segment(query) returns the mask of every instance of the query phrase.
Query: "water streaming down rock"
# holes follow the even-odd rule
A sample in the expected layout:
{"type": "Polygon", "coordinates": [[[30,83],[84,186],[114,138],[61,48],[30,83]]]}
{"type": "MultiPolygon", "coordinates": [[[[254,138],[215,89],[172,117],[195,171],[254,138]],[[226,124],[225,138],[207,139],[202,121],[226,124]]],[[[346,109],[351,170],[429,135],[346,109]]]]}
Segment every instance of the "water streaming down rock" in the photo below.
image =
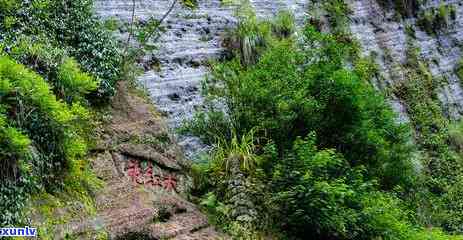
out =
{"type": "MultiPolygon", "coordinates": [[[[165,25],[167,29],[158,43],[159,50],[145,57],[146,72],[138,79],[147,89],[159,109],[166,114],[171,127],[176,128],[185,120],[191,118],[196,109],[201,106],[200,82],[209,73],[205,63],[212,59],[220,59],[224,53],[221,43],[221,39],[226,30],[235,25],[234,7],[222,4],[220,0],[200,0],[197,9],[191,10],[178,4],[166,20],[165,25]]],[[[405,24],[415,24],[415,20],[398,21],[393,10],[385,10],[374,0],[346,0],[352,10],[350,29],[354,36],[361,44],[364,56],[373,52],[377,54],[376,60],[380,67],[382,76],[376,83],[378,89],[403,79],[402,72],[397,66],[405,62],[406,40],[405,24]],[[392,61],[387,61],[387,54],[392,61]]],[[[444,77],[449,82],[440,89],[439,96],[448,115],[453,118],[458,118],[463,112],[463,94],[459,80],[453,72],[462,55],[463,27],[463,3],[458,0],[449,0],[445,1],[431,0],[424,7],[439,6],[440,2],[455,5],[457,10],[457,20],[451,24],[446,31],[436,36],[430,36],[416,27],[416,41],[421,48],[421,56],[430,63],[430,70],[435,77],[444,77]]],[[[285,9],[292,11],[300,26],[306,17],[311,1],[305,0],[250,0],[258,15],[263,18],[273,16],[279,11],[285,9]]],[[[95,0],[96,12],[103,18],[115,17],[125,21],[129,20],[131,15],[131,1],[123,0],[95,0]]],[[[137,0],[135,16],[144,21],[150,17],[160,18],[167,10],[172,2],[167,0],[137,0]]],[[[197,138],[180,136],[179,141],[189,156],[206,148],[197,138]]],[[[399,114],[399,121],[407,121],[406,107],[393,96],[390,100],[392,106],[399,114]]],[[[313,13],[320,17],[321,13],[313,13]]]]}
{"type": "MultiPolygon", "coordinates": [[[[192,117],[196,109],[201,105],[202,99],[200,93],[200,82],[206,77],[208,70],[205,64],[209,60],[222,58],[225,50],[221,45],[221,39],[226,31],[237,23],[234,14],[234,6],[224,4],[219,0],[211,0],[207,1],[199,1],[197,9],[186,8],[178,4],[165,21],[166,31],[158,42],[159,50],[145,57],[145,64],[148,65],[147,70],[138,80],[146,87],[159,109],[167,115],[169,125],[176,129],[182,122],[192,117]],[[159,68],[151,65],[159,65],[159,68]]],[[[278,1],[266,0],[252,1],[259,16],[266,17],[274,15],[282,9],[293,11],[301,22],[304,16],[305,0],[278,1]]],[[[121,0],[96,0],[95,5],[96,11],[103,18],[113,17],[126,21],[131,20],[132,2],[121,0]]],[[[144,21],[150,17],[160,18],[168,9],[172,1],[162,0],[142,0],[136,1],[135,16],[144,21]]],[[[180,136],[180,143],[185,149],[187,156],[206,148],[196,137],[180,136]]]]}

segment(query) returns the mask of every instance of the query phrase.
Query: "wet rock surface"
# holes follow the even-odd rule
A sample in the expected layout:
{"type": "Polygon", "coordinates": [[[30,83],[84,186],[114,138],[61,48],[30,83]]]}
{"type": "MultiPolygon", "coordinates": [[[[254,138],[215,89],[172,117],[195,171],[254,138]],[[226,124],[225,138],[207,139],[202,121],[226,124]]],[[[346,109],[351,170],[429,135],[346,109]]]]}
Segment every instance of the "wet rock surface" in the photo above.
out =
{"type": "MultiPolygon", "coordinates": [[[[429,9],[433,7],[438,7],[442,4],[455,6],[457,19],[451,20],[448,26],[440,30],[434,35],[430,35],[418,26],[415,18],[408,18],[404,20],[398,19],[394,10],[385,8],[379,5],[376,0],[346,0],[353,12],[351,16],[351,33],[360,41],[364,55],[368,55],[373,52],[377,54],[376,61],[379,65],[382,77],[377,83],[379,88],[393,84],[404,79],[403,70],[398,67],[406,62],[407,38],[407,25],[415,31],[414,43],[420,48],[420,55],[429,65],[429,69],[434,78],[442,78],[444,81],[438,92],[445,113],[451,118],[459,118],[463,112],[463,94],[460,82],[455,73],[456,66],[462,57],[463,29],[463,2],[458,0],[451,0],[441,1],[437,0],[427,1],[421,9],[429,9]]],[[[406,108],[398,99],[391,99],[393,108],[399,113],[402,120],[407,120],[406,108]]]]}
{"type": "MultiPolygon", "coordinates": [[[[140,83],[146,87],[157,106],[167,117],[169,126],[175,128],[192,117],[195,111],[201,107],[200,82],[208,75],[207,61],[222,58],[225,53],[221,40],[225,32],[237,22],[234,16],[235,6],[221,4],[221,0],[200,0],[197,8],[192,10],[178,3],[164,24],[167,30],[158,42],[159,50],[144,58],[147,60],[146,71],[139,79],[140,83]],[[154,59],[157,64],[150,64],[154,59]]],[[[346,0],[352,10],[350,18],[350,29],[354,37],[360,41],[364,55],[376,54],[376,62],[380,65],[381,77],[375,84],[381,89],[404,79],[403,71],[398,67],[406,61],[406,26],[410,24],[416,33],[416,43],[421,49],[421,57],[429,63],[431,73],[437,78],[442,77],[446,82],[439,90],[439,96],[446,114],[452,118],[458,118],[463,112],[463,91],[454,70],[462,55],[463,27],[463,2],[456,0],[438,1],[440,0],[427,1],[423,8],[437,7],[441,4],[453,4],[457,11],[457,18],[447,28],[435,35],[429,35],[416,25],[416,19],[412,18],[401,20],[395,16],[395,11],[381,6],[374,0],[346,0]]],[[[253,0],[251,1],[259,17],[266,18],[274,15],[281,10],[290,10],[296,17],[298,24],[302,24],[308,15],[318,14],[309,11],[312,1],[306,0],[253,0]]],[[[117,0],[96,0],[95,7],[97,13],[103,18],[115,17],[124,21],[130,20],[131,8],[131,1],[117,0]]],[[[137,2],[135,15],[140,19],[145,20],[151,17],[160,18],[168,9],[172,1],[164,0],[142,0],[137,2]]],[[[183,147],[188,157],[208,149],[197,138],[179,135],[179,142],[183,147]]],[[[399,115],[399,121],[408,121],[407,110],[403,103],[393,95],[390,100],[391,105],[399,115]]]]}
{"type": "MultiPolygon", "coordinates": [[[[149,61],[155,57],[161,67],[152,69],[148,66],[145,73],[139,78],[139,82],[146,87],[157,106],[167,117],[169,126],[175,128],[180,126],[182,122],[191,118],[196,110],[200,108],[202,101],[200,90],[200,83],[208,74],[207,62],[214,59],[221,59],[226,53],[221,44],[222,38],[228,29],[236,24],[234,13],[236,6],[223,4],[221,0],[199,0],[197,9],[189,9],[178,3],[164,23],[167,30],[159,40],[158,45],[159,49],[150,56],[144,57],[149,61]]],[[[271,16],[282,10],[292,10],[300,23],[305,16],[307,1],[303,0],[277,1],[269,0],[256,0],[251,1],[259,15],[264,18],[271,16]]],[[[131,16],[131,1],[117,0],[97,0],[95,4],[96,11],[103,18],[109,18],[113,17],[127,22],[131,16]]],[[[145,20],[151,17],[160,18],[168,9],[172,1],[162,0],[142,0],[137,2],[135,15],[140,19],[145,20]]],[[[191,157],[196,153],[208,149],[197,138],[184,136],[180,136],[179,144],[183,146],[187,156],[191,157]]]]}

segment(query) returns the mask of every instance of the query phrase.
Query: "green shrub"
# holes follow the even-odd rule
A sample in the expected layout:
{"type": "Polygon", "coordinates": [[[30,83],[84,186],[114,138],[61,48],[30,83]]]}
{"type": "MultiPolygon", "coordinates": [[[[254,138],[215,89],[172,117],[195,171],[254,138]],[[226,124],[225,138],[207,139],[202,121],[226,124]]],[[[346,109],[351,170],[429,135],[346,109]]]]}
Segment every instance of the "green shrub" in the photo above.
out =
{"type": "Polygon", "coordinates": [[[297,42],[290,38],[283,38],[252,27],[250,32],[267,36],[265,43],[258,51],[236,51],[233,59],[224,63],[217,63],[212,66],[212,76],[204,81],[204,92],[208,106],[207,111],[198,114],[188,128],[219,149],[208,163],[194,167],[195,181],[200,189],[197,193],[211,192],[204,201],[212,214],[217,217],[225,230],[239,232],[249,227],[251,233],[278,229],[285,239],[459,239],[462,237],[445,234],[440,228],[457,233],[461,230],[460,180],[462,162],[459,150],[459,128],[451,129],[453,133],[449,135],[449,123],[442,113],[436,91],[439,85],[420,58],[420,50],[409,43],[407,53],[408,61],[403,68],[408,78],[392,87],[392,93],[401,100],[410,116],[410,124],[400,124],[383,95],[377,92],[369,81],[378,74],[378,67],[370,59],[357,56],[358,48],[345,32],[330,34],[322,33],[309,26],[305,29],[297,42]],[[249,212],[258,212],[258,221],[240,222],[229,215],[246,207],[249,212]],[[230,174],[227,166],[237,162],[237,154],[255,162],[251,168],[243,168],[230,174]],[[235,200],[248,198],[253,201],[243,201],[245,207],[233,205],[235,200]],[[249,132],[256,129],[253,140],[244,140],[249,132]],[[242,54],[256,54],[247,58],[254,61],[244,61],[242,54]],[[416,129],[412,139],[410,125],[416,129]],[[346,67],[353,62],[354,68],[346,67]],[[226,104],[217,106],[217,101],[226,104]]]}
{"type": "MultiPolygon", "coordinates": [[[[280,150],[289,147],[298,136],[304,136],[314,130],[319,136],[319,146],[339,149],[353,165],[365,164],[370,167],[372,175],[378,176],[379,172],[384,173],[381,177],[386,185],[392,186],[395,182],[409,179],[406,173],[398,175],[394,171],[396,164],[402,165],[402,170],[409,169],[407,165],[408,139],[406,130],[394,122],[394,116],[383,97],[374,92],[373,88],[352,73],[341,68],[350,49],[349,46],[338,43],[332,38],[310,29],[305,32],[305,41],[306,51],[299,51],[290,40],[273,44],[262,56],[260,60],[252,67],[244,68],[236,61],[214,66],[214,76],[206,85],[208,93],[224,99],[228,110],[227,115],[238,130],[238,136],[256,127],[265,131],[267,137],[274,140],[280,150]],[[302,65],[306,60],[311,65],[302,65]],[[309,47],[318,45],[318,49],[309,47]],[[216,80],[222,84],[215,84],[216,80]]],[[[213,118],[202,118],[204,126],[204,121],[213,118]]]]}
{"type": "Polygon", "coordinates": [[[280,227],[298,239],[305,237],[322,239],[331,238],[337,235],[341,238],[350,239],[349,235],[355,236],[355,222],[358,214],[354,208],[349,206],[354,199],[355,193],[353,187],[349,185],[347,163],[343,158],[332,150],[318,151],[315,145],[316,140],[313,135],[304,140],[297,139],[292,150],[288,152],[284,158],[278,161],[272,176],[273,201],[278,207],[278,216],[280,227]]]}
{"type": "Polygon", "coordinates": [[[282,11],[278,13],[273,21],[269,21],[259,20],[248,1],[244,1],[237,10],[238,26],[232,31],[230,31],[224,40],[226,47],[231,50],[234,56],[239,56],[241,64],[246,65],[251,65],[256,63],[261,54],[274,38],[283,39],[290,39],[295,31],[295,20],[293,15],[288,11],[282,11]]]}
{"type": "MultiPolygon", "coordinates": [[[[254,64],[244,64],[238,56],[231,61],[213,66],[213,76],[205,82],[204,87],[208,101],[222,100],[226,105],[225,112],[211,104],[208,111],[199,115],[190,127],[220,149],[209,164],[195,168],[196,183],[200,184],[199,188],[214,189],[215,201],[228,203],[228,179],[234,177],[228,174],[227,167],[231,156],[244,156],[240,159],[255,159],[252,169],[241,168],[241,172],[251,184],[243,188],[242,194],[254,194],[252,199],[273,214],[268,218],[263,212],[260,216],[261,220],[254,227],[262,230],[274,225],[288,236],[297,239],[309,236],[322,239],[372,239],[376,237],[386,237],[388,233],[368,227],[384,220],[375,218],[369,220],[363,200],[371,193],[414,186],[417,176],[411,160],[413,149],[409,143],[410,137],[407,127],[396,123],[394,115],[382,96],[368,83],[376,69],[358,60],[355,73],[344,68],[354,47],[348,42],[343,42],[332,35],[321,33],[310,27],[305,30],[300,46],[290,39],[279,39],[276,35],[268,44],[254,64]],[[239,141],[254,129],[258,129],[251,140],[239,141]],[[300,139],[312,133],[305,141],[300,139]]],[[[414,229],[403,214],[384,228],[392,229],[397,225],[405,225],[403,231],[410,232],[414,229]]],[[[386,196],[393,202],[400,202],[395,196],[386,196]]],[[[384,219],[394,214],[385,212],[384,219]]],[[[235,207],[226,205],[233,211],[235,207]]],[[[234,222],[232,218],[224,218],[234,222]]],[[[223,216],[227,214],[215,213],[223,216]]]]}
{"type": "Polygon", "coordinates": [[[270,24],[267,22],[259,22],[256,17],[254,12],[250,10],[243,6],[243,9],[238,16],[238,25],[236,29],[230,35],[228,40],[227,38],[229,48],[233,50],[237,56],[241,56],[241,62],[245,65],[249,65],[254,64],[257,60],[260,54],[265,47],[268,43],[269,37],[271,32],[270,24]]]}
{"type": "Polygon", "coordinates": [[[458,152],[462,152],[463,150],[463,122],[461,121],[457,121],[459,122],[453,122],[449,127],[449,142],[452,147],[458,152]]]}
{"type": "MultiPolygon", "coordinates": [[[[0,33],[8,51],[17,47],[26,54],[13,54],[22,63],[32,67],[40,73],[47,73],[62,62],[63,58],[54,58],[58,56],[46,52],[51,49],[58,49],[70,57],[76,58],[84,70],[94,75],[101,83],[96,91],[92,91],[92,95],[89,99],[98,102],[107,102],[114,93],[116,83],[120,77],[121,59],[117,42],[111,37],[111,33],[105,28],[103,23],[96,19],[93,12],[93,1],[89,0],[68,1],[60,0],[50,1],[22,1],[18,8],[14,8],[4,16],[0,16],[0,23],[9,17],[15,19],[15,25],[0,33]],[[27,52],[34,50],[21,43],[25,39],[36,46],[32,47],[39,52],[27,52]],[[44,65],[38,64],[42,62],[47,63],[44,65]],[[35,58],[33,54],[38,54],[35,58]]],[[[53,80],[54,75],[47,75],[47,80],[53,80]]],[[[5,24],[0,24],[1,29],[5,28],[5,24]]]]}
{"type": "Polygon", "coordinates": [[[216,148],[214,152],[212,162],[215,168],[217,168],[226,173],[229,174],[232,163],[231,164],[232,159],[239,159],[240,170],[248,174],[253,174],[257,168],[260,163],[260,158],[255,154],[256,150],[254,134],[253,129],[250,132],[242,135],[239,140],[236,134],[232,134],[232,138],[228,141],[228,140],[222,138],[218,140],[217,139],[216,148]]]}
{"type": "Polygon", "coordinates": [[[330,0],[328,1],[324,1],[323,6],[324,10],[328,12],[329,16],[328,18],[331,28],[333,34],[337,35],[346,33],[348,27],[349,21],[349,17],[348,17],[351,12],[351,10],[344,0],[330,0]]]}
{"type": "Polygon", "coordinates": [[[99,84],[89,75],[80,71],[79,67],[77,63],[74,59],[66,59],[63,64],[59,66],[58,73],[58,80],[56,88],[60,88],[62,96],[69,102],[74,102],[72,101],[78,100],[90,92],[96,90],[99,84]]]}
{"type": "Polygon", "coordinates": [[[16,159],[23,157],[28,152],[28,148],[30,144],[30,139],[19,131],[19,130],[13,127],[8,127],[6,116],[0,114],[0,125],[1,133],[0,131],[1,137],[1,150],[0,154],[2,161],[13,161],[16,159]]]}
{"type": "MultiPolygon", "coordinates": [[[[3,178],[0,182],[3,198],[6,198],[5,204],[12,204],[15,198],[26,198],[31,191],[42,186],[49,190],[60,188],[63,178],[83,170],[78,160],[86,154],[85,127],[82,123],[89,121],[90,113],[76,102],[70,105],[56,99],[48,83],[38,75],[5,56],[0,56],[0,62],[1,94],[2,114],[0,119],[2,140],[1,152],[2,162],[7,162],[3,176],[14,176],[7,179],[3,178]]],[[[10,212],[6,213],[5,218],[0,218],[1,225],[8,225],[20,220],[9,216],[22,213],[18,208],[12,208],[10,212]]],[[[82,80],[78,78],[73,81],[82,80]]]]}
{"type": "Polygon", "coordinates": [[[281,11],[283,12],[279,12],[272,23],[272,32],[277,36],[281,38],[288,38],[296,31],[295,28],[295,21],[294,17],[292,13],[288,11],[281,11]]]}
{"type": "MultiPolygon", "coordinates": [[[[84,204],[83,211],[91,213],[93,203],[88,194],[101,184],[90,171],[86,161],[81,159],[87,154],[87,144],[89,140],[89,130],[92,124],[92,113],[85,107],[90,103],[106,103],[114,93],[116,82],[120,77],[121,60],[118,43],[112,38],[111,34],[95,16],[93,10],[93,0],[66,1],[62,0],[26,1],[0,0],[0,47],[2,52],[0,58],[0,165],[3,169],[0,179],[0,208],[3,212],[0,221],[0,226],[10,226],[25,223],[29,220],[23,215],[31,195],[39,194],[59,193],[84,204]]],[[[50,232],[56,223],[45,220],[40,231],[50,232]]]]}
{"type": "Polygon", "coordinates": [[[401,15],[407,17],[417,16],[416,15],[419,9],[423,2],[422,0],[393,0],[392,2],[387,0],[377,0],[380,4],[384,6],[388,6],[389,3],[392,3],[392,7],[401,15]]]}
{"type": "Polygon", "coordinates": [[[380,70],[378,65],[375,60],[375,55],[370,55],[372,56],[357,59],[354,64],[354,70],[361,80],[368,82],[372,80],[373,78],[378,76],[380,70]]]}
{"type": "Polygon", "coordinates": [[[448,190],[442,198],[445,209],[443,221],[444,221],[443,226],[445,229],[449,229],[459,234],[463,234],[463,217],[460,213],[463,211],[463,201],[460,199],[463,199],[463,178],[461,175],[448,190]]]}
{"type": "Polygon", "coordinates": [[[455,7],[452,5],[446,5],[442,4],[438,7],[432,8],[422,11],[418,16],[417,24],[425,31],[429,34],[434,34],[450,25],[450,21],[456,19],[455,7]]]}

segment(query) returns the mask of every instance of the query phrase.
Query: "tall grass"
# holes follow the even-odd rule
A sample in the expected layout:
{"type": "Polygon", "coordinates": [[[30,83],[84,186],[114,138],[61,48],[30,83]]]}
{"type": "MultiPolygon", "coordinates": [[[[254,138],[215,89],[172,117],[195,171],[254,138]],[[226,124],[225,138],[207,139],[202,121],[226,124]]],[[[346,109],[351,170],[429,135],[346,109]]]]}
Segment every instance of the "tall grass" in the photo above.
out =
{"type": "Polygon", "coordinates": [[[231,140],[223,139],[224,138],[217,139],[217,143],[215,147],[215,150],[212,156],[212,162],[216,170],[224,171],[227,173],[231,173],[234,167],[239,166],[240,170],[248,173],[252,173],[256,169],[259,164],[261,159],[256,153],[257,146],[256,144],[256,139],[254,136],[254,129],[245,134],[240,137],[233,131],[231,140]]]}

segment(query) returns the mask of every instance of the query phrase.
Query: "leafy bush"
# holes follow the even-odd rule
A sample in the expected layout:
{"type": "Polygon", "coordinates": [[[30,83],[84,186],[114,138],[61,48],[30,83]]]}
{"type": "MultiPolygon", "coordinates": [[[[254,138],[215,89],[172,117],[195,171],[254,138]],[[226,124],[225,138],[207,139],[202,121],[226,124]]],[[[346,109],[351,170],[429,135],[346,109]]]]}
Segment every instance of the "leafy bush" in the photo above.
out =
{"type": "Polygon", "coordinates": [[[395,0],[391,1],[385,0],[377,0],[380,4],[384,6],[388,6],[388,4],[392,3],[392,7],[399,13],[403,16],[408,17],[416,16],[417,12],[418,12],[419,8],[423,2],[422,0],[395,0]]]}
{"type": "MultiPolygon", "coordinates": [[[[458,219],[460,214],[447,202],[446,198],[450,196],[449,192],[454,192],[453,187],[458,184],[463,168],[462,156],[459,147],[459,129],[458,125],[451,124],[444,111],[438,98],[438,91],[440,87],[440,80],[433,77],[426,63],[419,55],[419,50],[409,38],[408,57],[408,62],[405,69],[407,79],[392,88],[396,96],[400,98],[405,105],[412,125],[416,130],[415,136],[417,145],[421,153],[421,162],[418,166],[423,174],[419,178],[419,187],[410,191],[415,196],[410,199],[410,203],[417,211],[417,222],[426,225],[439,226],[450,232],[460,232],[460,227],[452,220],[454,224],[449,224],[450,219],[458,219]]],[[[454,206],[461,204],[459,200],[454,199],[454,206]]]]}
{"type": "Polygon", "coordinates": [[[281,38],[289,38],[295,31],[295,22],[294,17],[292,13],[288,11],[281,11],[283,12],[279,12],[272,23],[272,32],[273,32],[275,36],[277,36],[281,38]]]}
{"type": "MultiPolygon", "coordinates": [[[[372,176],[380,176],[385,186],[390,187],[399,182],[403,183],[410,180],[408,157],[409,147],[407,143],[408,134],[405,128],[396,124],[392,112],[381,96],[374,92],[373,88],[361,80],[354,74],[341,68],[347,53],[351,49],[347,46],[336,42],[333,38],[316,32],[311,27],[305,32],[304,45],[308,48],[299,52],[292,42],[286,40],[272,45],[254,66],[243,68],[237,60],[214,66],[214,76],[207,84],[209,94],[224,98],[228,110],[227,114],[238,131],[238,136],[256,127],[265,131],[267,137],[274,140],[280,150],[289,147],[298,136],[304,136],[314,130],[319,137],[318,144],[323,147],[336,148],[354,165],[366,165],[370,170],[372,176]],[[405,172],[399,175],[394,171],[399,164],[405,172]],[[309,61],[311,65],[302,65],[309,61]],[[315,46],[319,47],[313,53],[315,46]],[[222,84],[215,84],[216,80],[222,84]]],[[[213,110],[209,116],[218,115],[213,110]]]]}
{"type": "MultiPolygon", "coordinates": [[[[315,145],[315,139],[313,135],[304,140],[298,138],[295,142],[293,149],[280,159],[274,169],[272,178],[273,200],[278,207],[278,217],[281,228],[293,237],[301,238],[306,237],[324,239],[329,239],[335,236],[348,239],[355,237],[357,233],[355,226],[358,213],[356,209],[354,200],[356,192],[350,184],[347,162],[332,150],[326,150],[318,151],[315,145]]],[[[363,181],[354,179],[362,183],[363,181]]]]}
{"type": "Polygon", "coordinates": [[[319,239],[451,239],[453,238],[437,229],[431,231],[425,230],[410,223],[411,212],[405,206],[404,202],[393,194],[375,190],[375,181],[366,181],[363,177],[365,168],[351,168],[343,158],[332,150],[319,150],[315,145],[315,139],[312,134],[304,140],[300,139],[296,140],[293,148],[277,165],[273,173],[272,186],[276,193],[272,199],[279,207],[275,219],[279,219],[279,223],[284,231],[288,232],[294,239],[303,239],[309,237],[319,239]]]}
{"type": "MultiPolygon", "coordinates": [[[[32,1],[0,0],[0,163],[3,170],[0,179],[0,208],[3,214],[0,218],[0,226],[9,226],[21,224],[27,221],[24,210],[29,202],[31,195],[50,196],[58,192],[83,203],[82,210],[90,213],[93,209],[89,192],[101,184],[89,170],[87,163],[83,158],[87,153],[87,145],[89,141],[89,130],[92,124],[92,114],[86,107],[91,103],[106,103],[114,93],[115,85],[120,76],[121,61],[118,44],[95,16],[93,10],[93,1],[89,0],[66,1],[62,0],[32,1]]],[[[40,228],[41,234],[46,234],[57,222],[46,220],[40,228]]]]}
{"type": "MultiPolygon", "coordinates": [[[[29,192],[42,186],[50,190],[59,188],[68,172],[83,171],[79,165],[78,160],[86,154],[85,127],[82,123],[88,121],[90,113],[76,102],[71,106],[56,99],[47,82],[37,74],[29,70],[5,56],[0,56],[0,76],[2,80],[0,97],[2,109],[2,113],[0,121],[2,138],[1,144],[1,151],[2,163],[6,164],[4,173],[0,182],[5,204],[13,204],[16,198],[25,198],[29,192]]],[[[11,208],[0,221],[4,225],[9,225],[21,219],[9,217],[14,214],[20,214],[19,208],[11,208]]],[[[82,78],[77,78],[72,81],[78,82],[82,78]]]]}
{"type": "MultiPolygon", "coordinates": [[[[200,194],[213,189],[206,199],[211,213],[230,226],[237,224],[242,228],[250,227],[246,221],[240,222],[231,216],[231,212],[242,211],[243,205],[248,206],[249,216],[260,205],[258,221],[254,221],[249,232],[266,231],[276,227],[289,239],[313,238],[318,239],[460,239],[443,233],[439,228],[425,229],[420,215],[424,214],[432,220],[428,223],[455,231],[460,205],[456,199],[462,194],[455,188],[450,189],[449,183],[457,183],[455,178],[443,179],[442,171],[453,172],[448,165],[458,166],[458,155],[443,146],[451,139],[440,131],[446,127],[446,121],[440,117],[438,106],[427,99],[435,97],[431,90],[436,86],[415,51],[408,54],[417,58],[407,64],[416,67],[422,80],[419,85],[413,80],[394,90],[408,104],[410,111],[417,111],[411,122],[424,137],[422,142],[426,149],[437,149],[440,155],[433,155],[430,166],[426,157],[416,153],[408,125],[396,123],[394,114],[385,100],[369,83],[378,70],[364,58],[352,57],[358,46],[338,35],[320,33],[311,27],[307,27],[298,41],[266,33],[266,29],[254,28],[256,22],[247,22],[254,31],[263,31],[252,35],[269,37],[250,61],[243,61],[242,51],[235,51],[236,56],[228,62],[213,64],[211,77],[204,82],[204,93],[208,102],[208,111],[199,113],[189,127],[207,141],[216,145],[218,150],[209,163],[194,167],[196,179],[200,186],[200,194]],[[230,175],[227,167],[237,152],[259,161],[251,170],[242,168],[230,175]],[[252,204],[233,205],[235,199],[246,199],[253,198],[252,204]],[[237,141],[254,129],[254,141],[237,141]],[[431,208],[440,209],[440,213],[416,206],[423,203],[431,208]],[[432,173],[423,172],[422,165],[431,167],[432,173]],[[344,67],[354,59],[354,70],[344,67]],[[441,186],[440,194],[435,194],[433,186],[441,186]],[[233,183],[240,187],[229,187],[233,183]]],[[[225,230],[234,231],[225,225],[225,230]]]]}
{"type": "Polygon", "coordinates": [[[456,19],[455,7],[452,5],[443,5],[443,4],[438,7],[428,9],[423,11],[419,13],[417,24],[425,31],[429,34],[433,34],[446,27],[450,25],[450,21],[456,19]]]}
{"type": "Polygon", "coordinates": [[[58,73],[58,84],[54,87],[61,89],[61,94],[68,102],[72,102],[87,94],[92,91],[96,90],[98,86],[97,82],[89,75],[80,71],[79,67],[76,61],[72,59],[66,59],[63,64],[59,66],[58,73]]]}
{"type": "MultiPolygon", "coordinates": [[[[99,102],[105,102],[114,94],[116,82],[119,78],[121,63],[118,44],[111,36],[109,31],[105,29],[104,24],[96,19],[92,12],[93,1],[89,0],[68,1],[60,0],[50,1],[6,1],[10,2],[17,2],[7,4],[9,10],[5,15],[1,16],[0,23],[5,23],[5,19],[14,18],[15,22],[14,27],[8,27],[4,24],[0,24],[2,38],[7,51],[18,48],[22,51],[14,55],[18,60],[40,72],[53,72],[54,67],[60,64],[63,58],[58,56],[68,55],[78,60],[84,70],[94,75],[101,83],[96,91],[92,91],[92,95],[96,96],[89,99],[99,102]],[[63,52],[56,55],[54,49],[58,49],[63,52]],[[49,50],[53,50],[50,55],[49,50]]],[[[48,75],[47,79],[53,81],[53,75],[48,75]]]]}
{"type": "Polygon", "coordinates": [[[345,33],[348,26],[349,20],[348,15],[352,12],[348,5],[346,4],[344,0],[331,0],[327,1],[324,1],[323,6],[324,9],[329,13],[329,17],[328,18],[331,28],[332,32],[336,35],[345,33]]]}
{"type": "Polygon", "coordinates": [[[241,63],[244,65],[250,65],[256,62],[262,50],[268,43],[271,31],[270,24],[267,22],[259,22],[254,12],[250,9],[251,7],[245,4],[239,11],[237,28],[229,34],[225,40],[225,45],[239,56],[241,57],[241,63]]]}

